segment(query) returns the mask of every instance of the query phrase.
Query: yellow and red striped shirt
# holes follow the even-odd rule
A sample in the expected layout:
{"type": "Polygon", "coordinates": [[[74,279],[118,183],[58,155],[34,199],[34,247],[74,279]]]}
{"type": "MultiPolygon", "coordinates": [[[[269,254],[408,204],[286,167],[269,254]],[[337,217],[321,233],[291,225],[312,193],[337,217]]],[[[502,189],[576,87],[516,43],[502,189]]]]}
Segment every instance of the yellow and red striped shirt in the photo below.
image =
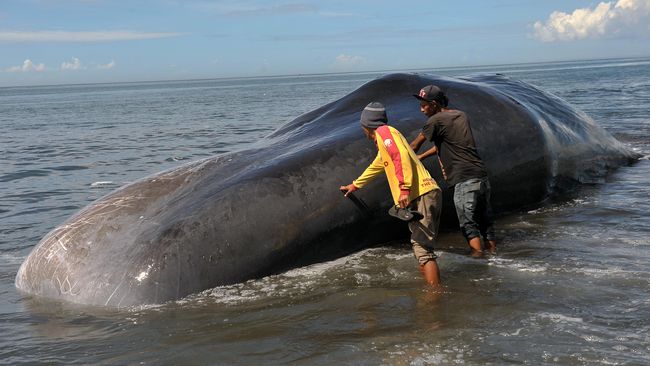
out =
{"type": "Polygon", "coordinates": [[[354,186],[361,188],[380,174],[385,171],[394,201],[397,206],[402,191],[409,192],[409,202],[428,192],[439,188],[401,133],[396,129],[387,125],[383,125],[375,130],[375,134],[378,151],[376,158],[357,179],[353,181],[354,186]]]}

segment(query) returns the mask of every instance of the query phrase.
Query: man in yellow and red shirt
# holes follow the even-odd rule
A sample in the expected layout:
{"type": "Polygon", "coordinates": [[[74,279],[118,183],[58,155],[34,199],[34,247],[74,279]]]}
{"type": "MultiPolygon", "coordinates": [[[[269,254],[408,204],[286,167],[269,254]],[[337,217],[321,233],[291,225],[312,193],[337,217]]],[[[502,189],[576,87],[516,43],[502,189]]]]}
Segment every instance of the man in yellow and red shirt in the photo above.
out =
{"type": "Polygon", "coordinates": [[[348,185],[339,187],[347,195],[363,187],[383,172],[386,174],[395,205],[401,208],[409,208],[420,213],[423,217],[419,220],[413,220],[408,223],[411,233],[411,241],[414,253],[426,281],[432,285],[436,286],[440,284],[440,276],[435,254],[433,250],[438,231],[442,201],[441,190],[420,161],[417,156],[401,133],[396,129],[387,125],[386,109],[380,102],[372,102],[365,107],[361,114],[361,123],[365,136],[376,143],[378,150],[377,156],[374,160],[366,169],[361,176],[348,185]]]}

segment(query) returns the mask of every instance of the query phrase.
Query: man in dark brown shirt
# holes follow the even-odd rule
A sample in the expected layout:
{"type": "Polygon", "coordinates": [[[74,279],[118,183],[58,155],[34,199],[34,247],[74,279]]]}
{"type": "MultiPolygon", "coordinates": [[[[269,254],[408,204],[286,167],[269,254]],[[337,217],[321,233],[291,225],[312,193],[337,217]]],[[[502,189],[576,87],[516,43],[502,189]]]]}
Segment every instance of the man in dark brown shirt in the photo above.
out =
{"type": "Polygon", "coordinates": [[[471,249],[473,255],[481,255],[483,248],[481,241],[481,236],[485,241],[485,248],[496,253],[496,243],[490,199],[490,187],[486,171],[482,160],[478,154],[467,115],[461,111],[447,108],[448,100],[443,91],[435,85],[428,85],[421,89],[415,97],[420,100],[420,109],[422,113],[429,117],[421,132],[411,144],[412,149],[417,152],[423,143],[427,140],[434,142],[435,146],[417,156],[422,160],[434,154],[438,155],[444,178],[450,186],[454,187],[454,202],[461,230],[471,249]]]}

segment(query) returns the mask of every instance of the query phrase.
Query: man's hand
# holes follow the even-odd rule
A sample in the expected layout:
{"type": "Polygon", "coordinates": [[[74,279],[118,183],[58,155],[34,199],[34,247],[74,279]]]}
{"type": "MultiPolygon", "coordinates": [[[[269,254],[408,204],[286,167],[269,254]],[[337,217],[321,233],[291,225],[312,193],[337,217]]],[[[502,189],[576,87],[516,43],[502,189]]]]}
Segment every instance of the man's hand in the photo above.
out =
{"type": "Polygon", "coordinates": [[[438,158],[439,163],[443,177],[446,181],[448,179],[447,176],[445,169],[442,162],[440,158],[438,158]]]}
{"type": "Polygon", "coordinates": [[[438,151],[436,146],[433,146],[428,150],[422,153],[417,155],[418,159],[421,161],[422,161],[430,156],[437,154],[438,151]]]}
{"type": "Polygon", "coordinates": [[[345,197],[348,197],[349,194],[359,189],[353,184],[348,184],[350,185],[342,186],[341,185],[340,190],[345,193],[345,197]]]}
{"type": "Polygon", "coordinates": [[[407,191],[402,191],[399,197],[398,202],[400,208],[406,208],[410,202],[409,199],[409,192],[407,191]]]}

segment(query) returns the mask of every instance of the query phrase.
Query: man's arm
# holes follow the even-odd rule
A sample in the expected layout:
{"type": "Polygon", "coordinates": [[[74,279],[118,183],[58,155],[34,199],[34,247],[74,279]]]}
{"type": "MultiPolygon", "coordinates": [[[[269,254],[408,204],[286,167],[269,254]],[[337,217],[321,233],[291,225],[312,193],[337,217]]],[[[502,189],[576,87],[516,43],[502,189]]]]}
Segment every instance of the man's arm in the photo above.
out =
{"type": "Polygon", "coordinates": [[[423,160],[432,155],[433,155],[437,154],[438,150],[436,146],[434,145],[433,147],[421,154],[418,154],[418,159],[422,161],[423,160]]]}
{"type": "Polygon", "coordinates": [[[416,138],[410,143],[410,145],[414,152],[418,153],[417,152],[425,141],[426,141],[426,139],[423,133],[421,131],[416,138]]]}
{"type": "Polygon", "coordinates": [[[350,193],[364,187],[368,183],[382,173],[384,169],[379,152],[374,160],[365,170],[359,177],[350,184],[345,186],[341,186],[340,190],[344,192],[346,197],[350,193]]]}
{"type": "MultiPolygon", "coordinates": [[[[437,136],[438,132],[439,124],[437,123],[435,118],[431,118],[424,126],[422,130],[418,136],[418,139],[421,139],[420,145],[425,141],[434,141],[434,137],[437,136]]],[[[419,160],[423,160],[430,156],[438,153],[437,145],[436,147],[435,145],[423,153],[418,155],[419,160]]],[[[416,152],[418,150],[413,150],[416,152]]]]}

